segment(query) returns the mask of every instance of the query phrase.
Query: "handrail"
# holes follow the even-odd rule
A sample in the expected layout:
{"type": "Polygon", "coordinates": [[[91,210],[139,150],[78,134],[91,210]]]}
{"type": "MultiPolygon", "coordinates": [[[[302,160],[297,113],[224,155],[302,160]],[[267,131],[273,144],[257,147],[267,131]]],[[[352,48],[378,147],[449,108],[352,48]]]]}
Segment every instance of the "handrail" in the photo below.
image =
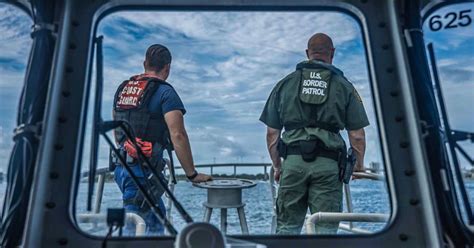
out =
{"type": "MultiPolygon", "coordinates": [[[[352,226],[352,221],[357,222],[357,221],[366,222],[384,222],[382,221],[367,221],[363,218],[384,218],[388,219],[387,215],[381,214],[352,213],[352,206],[348,207],[352,201],[350,191],[350,187],[345,187],[346,199],[349,213],[322,213],[322,217],[312,217],[321,213],[318,213],[309,216],[306,222],[306,230],[312,231],[314,234],[314,227],[311,223],[315,221],[327,221],[326,218],[348,218],[341,221],[349,221],[349,225],[340,224],[339,229],[361,234],[366,234],[371,232],[360,228],[356,228],[352,226]],[[335,214],[340,217],[331,216],[331,214],[335,214]]],[[[222,164],[205,164],[195,165],[196,168],[211,168],[211,175],[214,167],[234,167],[234,176],[236,176],[236,167],[264,167],[265,182],[268,179],[272,196],[273,209],[272,214],[271,233],[275,233],[276,229],[276,211],[275,204],[278,188],[278,184],[275,183],[274,176],[274,171],[271,163],[226,163],[222,164]],[[267,171],[267,167],[270,167],[270,171],[267,171]]],[[[95,208],[96,213],[100,211],[101,198],[98,194],[103,193],[103,187],[105,175],[112,172],[107,168],[99,168],[96,173],[99,177],[99,186],[97,190],[97,194],[95,208]]],[[[363,172],[354,172],[353,175],[360,179],[367,179],[371,180],[384,181],[385,179],[384,175],[383,175],[367,171],[363,172]]],[[[166,203],[167,217],[171,219],[171,214],[172,208],[170,200],[166,203]]],[[[174,186],[169,180],[169,187],[174,193],[174,186]]],[[[81,177],[88,177],[88,172],[82,172],[81,177]]],[[[183,169],[180,167],[175,165],[175,169],[183,169]]],[[[166,161],[168,166],[170,161],[166,161]]]]}
{"type": "Polygon", "coordinates": [[[369,213],[346,213],[324,212],[319,212],[311,215],[306,221],[306,234],[315,234],[315,229],[314,225],[318,222],[337,222],[341,221],[358,222],[386,222],[389,218],[389,214],[369,213]]]}
{"type": "MultiPolygon", "coordinates": [[[[272,164],[268,163],[225,163],[221,164],[203,164],[195,165],[196,168],[202,168],[223,167],[268,167],[272,168],[272,164]]],[[[380,174],[369,172],[354,172],[353,175],[358,177],[361,178],[375,180],[380,180],[378,181],[386,180],[384,176],[380,174]]],[[[102,168],[98,168],[96,171],[96,175],[111,173],[111,172],[108,167],[104,167],[102,168]]],[[[88,176],[88,171],[86,171],[81,173],[81,178],[89,177],[88,176]]],[[[178,166],[173,167],[176,169],[182,169],[182,167],[178,166]]]]}
{"type": "MultiPolygon", "coordinates": [[[[197,168],[202,168],[221,167],[269,167],[273,166],[269,163],[223,163],[221,164],[199,164],[194,166],[197,168]]],[[[96,173],[97,175],[111,173],[111,172],[108,167],[97,168],[96,173]]],[[[81,178],[89,177],[88,176],[89,171],[86,171],[81,173],[81,178]]],[[[182,167],[180,166],[174,166],[175,169],[182,169],[182,167]]]]}
{"type": "Polygon", "coordinates": [[[365,235],[374,233],[372,231],[360,228],[355,227],[351,227],[350,225],[342,223],[339,224],[339,229],[342,230],[356,234],[363,234],[365,235]]]}
{"type": "Polygon", "coordinates": [[[270,170],[269,180],[270,188],[272,199],[272,215],[271,232],[272,234],[276,233],[277,218],[276,205],[277,194],[278,186],[275,181],[274,174],[274,170],[273,165],[270,170]]]}
{"type": "MultiPolygon", "coordinates": [[[[138,236],[144,236],[146,232],[146,224],[144,220],[138,214],[132,213],[126,213],[125,220],[126,222],[131,221],[135,226],[135,235],[138,236]]],[[[77,216],[78,222],[83,223],[105,223],[107,218],[107,214],[87,213],[83,213],[81,214],[77,214],[77,216]]]]}
{"type": "MultiPolygon", "coordinates": [[[[109,168],[107,167],[104,167],[96,169],[96,175],[107,174],[107,173],[111,173],[113,171],[109,171],[109,168]]],[[[81,172],[81,178],[85,178],[89,176],[88,171],[83,171],[85,172],[81,172]]]]}
{"type": "MultiPolygon", "coordinates": [[[[266,176],[268,175],[267,171],[267,167],[272,167],[272,163],[223,163],[221,164],[203,164],[195,165],[196,168],[210,168],[210,174],[213,174],[213,168],[218,167],[233,167],[233,172],[234,178],[237,174],[237,167],[262,167],[264,168],[264,172],[265,180],[270,179],[266,176]]],[[[174,168],[178,170],[181,169],[181,170],[184,168],[175,166],[174,168]]]]}
{"type": "Polygon", "coordinates": [[[383,175],[369,172],[354,172],[353,175],[361,179],[368,179],[380,181],[384,181],[385,179],[385,177],[383,175]]]}

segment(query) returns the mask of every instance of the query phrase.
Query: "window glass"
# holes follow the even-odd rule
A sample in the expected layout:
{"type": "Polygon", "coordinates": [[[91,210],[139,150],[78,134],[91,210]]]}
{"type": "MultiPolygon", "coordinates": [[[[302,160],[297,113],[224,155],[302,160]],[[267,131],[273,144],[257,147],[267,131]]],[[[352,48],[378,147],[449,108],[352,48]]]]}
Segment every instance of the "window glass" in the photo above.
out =
{"type": "MultiPolygon", "coordinates": [[[[330,36],[336,49],[333,64],[343,72],[349,83],[345,82],[343,91],[358,107],[362,101],[370,123],[365,129],[367,145],[365,160],[366,171],[379,176],[381,180],[362,179],[351,181],[348,188],[352,199],[351,207],[341,195],[333,200],[341,203],[345,212],[391,214],[391,209],[384,174],[384,165],[374,107],[374,101],[369,77],[363,36],[358,22],[348,15],[336,12],[176,12],[126,12],[110,14],[100,22],[97,35],[104,35],[104,79],[101,115],[104,120],[111,120],[115,94],[120,84],[131,77],[144,72],[145,52],[150,45],[158,43],[167,46],[172,56],[170,73],[167,79],[181,99],[186,110],[184,117],[186,130],[190,141],[194,161],[199,172],[212,173],[216,182],[232,184],[237,182],[216,180],[238,178],[249,179],[256,186],[242,189],[245,216],[250,234],[274,234],[276,221],[272,189],[278,188],[269,182],[271,162],[266,146],[266,127],[259,119],[269,95],[280,80],[294,71],[298,63],[307,60],[305,51],[309,38],[314,34],[320,32],[330,36]]],[[[98,171],[103,171],[107,174],[100,208],[88,213],[85,206],[88,185],[84,181],[80,184],[76,210],[80,227],[95,235],[104,235],[107,229],[100,215],[106,213],[107,208],[117,208],[125,204],[132,205],[130,196],[135,192],[120,192],[131,182],[122,169],[107,173],[108,161],[109,148],[102,137],[99,148],[98,171]]],[[[203,220],[205,213],[205,203],[218,195],[207,197],[208,191],[186,181],[178,158],[174,158],[178,183],[172,187],[177,198],[196,222],[203,220]]],[[[227,211],[227,234],[238,234],[242,232],[237,212],[238,203],[227,211]]],[[[387,224],[383,221],[376,223],[354,223],[353,227],[373,232],[379,231],[387,224]]],[[[89,163],[90,128],[85,139],[82,171],[87,171],[89,163]]],[[[186,225],[173,206],[170,214],[173,225],[179,230],[186,225]]],[[[216,206],[207,202],[208,206],[217,208],[211,213],[210,222],[221,228],[221,213],[216,206]]],[[[169,86],[163,86],[165,93],[157,93],[160,99],[176,98],[169,86]]],[[[337,180],[337,175],[333,174],[329,183],[342,195],[343,187],[337,180]]],[[[315,204],[322,205],[327,200],[320,191],[313,194],[315,204]]],[[[180,103],[173,100],[167,107],[157,105],[160,110],[179,109],[180,103]]],[[[352,227],[348,222],[340,222],[344,225],[337,233],[362,233],[354,229],[350,232],[343,230],[352,227]]],[[[327,164],[323,163],[330,170],[337,173],[337,163],[329,158],[327,164]]],[[[310,211],[305,208],[298,212],[304,222],[305,215],[310,216],[310,211]]],[[[364,125],[364,120],[357,120],[351,127],[357,129],[364,125]]],[[[168,197],[162,196],[169,215],[168,197]]],[[[298,233],[308,233],[304,224],[298,233]]],[[[343,137],[348,143],[347,132],[341,131],[343,137]]],[[[301,173],[296,167],[282,172],[295,171],[301,173]]],[[[328,212],[339,211],[337,206],[328,212]]],[[[157,235],[158,231],[144,234],[157,235]]],[[[141,215],[148,224],[147,216],[141,215]]],[[[347,115],[356,115],[354,110],[347,115]]],[[[90,104],[89,113],[94,110],[90,104]]]]}
{"type": "Polygon", "coordinates": [[[474,104],[474,72],[473,68],[474,60],[474,3],[463,3],[444,6],[436,10],[425,19],[423,30],[425,34],[425,39],[427,44],[432,43],[437,65],[441,91],[444,99],[444,104],[449,125],[453,131],[457,131],[462,134],[457,142],[458,146],[456,153],[462,174],[463,185],[456,185],[460,187],[464,186],[466,188],[471,208],[474,207],[474,172],[472,159],[474,158],[474,130],[473,123],[474,110],[472,107],[474,104]]]}
{"type": "Polygon", "coordinates": [[[4,3],[0,3],[0,38],[0,99],[2,99],[2,103],[0,107],[1,116],[0,121],[0,205],[3,205],[6,187],[6,175],[11,151],[13,147],[13,130],[16,126],[17,109],[21,92],[23,85],[27,61],[31,46],[30,29],[32,22],[30,17],[24,12],[18,8],[12,5],[4,3]]]}

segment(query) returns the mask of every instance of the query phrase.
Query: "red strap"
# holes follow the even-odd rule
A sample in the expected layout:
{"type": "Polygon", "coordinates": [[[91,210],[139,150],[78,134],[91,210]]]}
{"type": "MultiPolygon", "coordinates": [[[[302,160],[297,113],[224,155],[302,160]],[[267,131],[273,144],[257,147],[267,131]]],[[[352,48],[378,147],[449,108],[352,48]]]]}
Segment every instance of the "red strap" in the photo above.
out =
{"type": "MultiPolygon", "coordinates": [[[[151,157],[152,155],[152,149],[153,147],[151,142],[143,141],[139,138],[136,138],[137,145],[140,147],[143,153],[146,157],[151,157]]],[[[135,159],[138,159],[138,154],[136,149],[135,148],[134,144],[127,139],[124,144],[124,147],[126,151],[129,156],[135,159]]]]}

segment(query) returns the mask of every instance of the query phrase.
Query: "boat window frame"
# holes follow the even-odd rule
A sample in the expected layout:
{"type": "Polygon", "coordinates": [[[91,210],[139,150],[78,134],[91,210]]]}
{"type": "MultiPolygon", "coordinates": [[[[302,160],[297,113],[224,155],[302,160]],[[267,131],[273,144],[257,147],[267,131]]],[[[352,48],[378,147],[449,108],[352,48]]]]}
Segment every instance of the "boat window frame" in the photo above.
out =
{"type": "MultiPolygon", "coordinates": [[[[446,7],[462,4],[468,4],[470,3],[474,5],[473,1],[467,0],[454,0],[450,1],[434,1],[430,2],[422,9],[421,14],[422,28],[428,20],[429,17],[437,11],[446,7]]],[[[464,203],[458,189],[458,187],[463,187],[467,191],[466,184],[464,183],[456,187],[456,185],[448,185],[449,187],[454,189],[455,195],[456,200],[453,202],[455,209],[464,209],[465,211],[465,206],[460,204],[469,204],[474,215],[474,205],[470,202],[464,203]]],[[[448,157],[448,167],[450,170],[446,172],[451,174],[453,178],[457,178],[452,168],[456,165],[453,162],[453,156],[449,150],[450,143],[445,142],[445,147],[448,157]]],[[[470,225],[462,215],[461,217],[462,229],[474,235],[474,225],[470,225]]],[[[450,120],[449,116],[445,116],[446,120],[449,124],[450,120]]],[[[441,123],[444,127],[445,122],[441,119],[441,123]]],[[[441,110],[438,109],[438,113],[441,117],[441,110]]],[[[436,95],[437,101],[438,107],[440,103],[436,95]]],[[[431,72],[433,65],[430,64],[430,72],[431,72]]],[[[443,83],[440,78],[440,87],[443,83]]],[[[444,101],[445,107],[447,107],[446,101],[444,101]]],[[[428,42],[427,44],[425,40],[425,46],[428,46],[428,42]]],[[[474,27],[474,22],[470,24],[474,27]]],[[[428,52],[426,47],[425,51],[427,51],[427,55],[428,57],[428,52]]],[[[449,183],[448,179],[445,183],[449,183]]],[[[440,91],[443,91],[442,86],[440,91]]],[[[439,68],[436,69],[439,70],[439,68]]],[[[469,192],[468,193],[469,198],[469,192]]]]}
{"type": "MultiPolygon", "coordinates": [[[[363,13],[353,5],[349,4],[342,4],[338,7],[332,6],[269,6],[191,6],[164,6],[156,5],[152,6],[128,5],[115,5],[110,3],[106,3],[97,10],[93,22],[91,37],[93,41],[98,34],[98,28],[102,20],[106,17],[115,13],[126,11],[187,11],[192,12],[211,11],[254,12],[258,11],[273,12],[317,12],[330,11],[344,14],[351,17],[358,24],[361,34],[361,40],[364,50],[368,78],[374,111],[374,118],[378,126],[377,131],[381,156],[386,174],[385,181],[387,191],[390,213],[390,217],[383,229],[371,234],[305,235],[304,234],[296,235],[261,234],[253,235],[227,235],[228,237],[255,241],[261,238],[304,239],[312,239],[321,237],[342,238],[358,237],[369,238],[384,234],[389,231],[393,223],[397,217],[397,203],[393,179],[391,173],[391,167],[389,151],[385,148],[384,144],[386,136],[382,130],[384,128],[383,117],[379,111],[380,100],[376,89],[378,84],[375,75],[376,72],[372,66],[373,60],[371,53],[370,38],[368,34],[368,26],[365,20],[363,13]]],[[[122,237],[119,239],[134,240],[170,240],[175,238],[172,236],[166,235],[160,236],[122,237]]],[[[72,213],[71,219],[74,226],[81,234],[93,239],[99,239],[103,236],[96,236],[89,233],[79,227],[76,221],[75,210],[72,213]]],[[[73,191],[72,200],[70,207],[75,209],[76,205],[76,198],[80,179],[76,177],[76,182],[73,191]]],[[[92,43],[92,47],[88,62],[89,75],[91,75],[90,65],[95,62],[95,43],[92,43]]],[[[82,163],[82,157],[83,153],[82,148],[78,148],[81,150],[76,156],[75,168],[80,168],[88,163],[82,163]]],[[[85,126],[80,127],[82,133],[78,147],[84,147],[85,143],[85,126]]],[[[94,79],[90,76],[87,80],[89,86],[94,79]]],[[[87,109],[83,109],[83,115],[87,116],[87,109]]]]}

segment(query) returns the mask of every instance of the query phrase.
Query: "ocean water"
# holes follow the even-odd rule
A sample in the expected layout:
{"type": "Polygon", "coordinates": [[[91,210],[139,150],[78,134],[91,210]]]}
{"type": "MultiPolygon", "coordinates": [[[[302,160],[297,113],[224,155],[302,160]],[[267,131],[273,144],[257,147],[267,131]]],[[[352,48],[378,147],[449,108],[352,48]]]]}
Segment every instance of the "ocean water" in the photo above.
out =
{"type": "MultiPolygon", "coordinates": [[[[250,234],[271,234],[271,228],[273,209],[271,191],[269,183],[264,181],[259,181],[255,187],[247,189],[243,189],[243,201],[246,205],[245,212],[250,234]]],[[[391,209],[385,184],[384,182],[367,180],[357,180],[350,183],[354,212],[361,213],[380,213],[389,214],[391,209]]],[[[207,198],[207,190],[195,187],[190,183],[181,180],[175,187],[175,195],[195,221],[202,221],[204,213],[203,203],[207,198]]],[[[104,189],[103,201],[101,212],[105,213],[107,208],[116,208],[122,206],[121,198],[121,194],[115,183],[106,183],[104,189]]],[[[228,221],[227,234],[240,234],[241,230],[236,209],[228,209],[228,221]]],[[[84,213],[86,209],[86,200],[87,184],[81,182],[77,204],[77,213],[84,213]]],[[[378,231],[384,228],[385,223],[355,223],[355,226],[367,229],[373,231],[378,231]]],[[[180,216],[174,208],[172,211],[172,218],[174,226],[178,231],[186,225],[180,216]]],[[[220,211],[217,209],[213,211],[210,222],[218,227],[220,226],[220,211]]],[[[79,225],[84,229],[97,234],[102,234],[105,227],[97,229],[90,224],[79,225]]],[[[164,196],[165,204],[168,199],[164,196]]],[[[346,209],[344,200],[344,209],[346,209]]]]}

